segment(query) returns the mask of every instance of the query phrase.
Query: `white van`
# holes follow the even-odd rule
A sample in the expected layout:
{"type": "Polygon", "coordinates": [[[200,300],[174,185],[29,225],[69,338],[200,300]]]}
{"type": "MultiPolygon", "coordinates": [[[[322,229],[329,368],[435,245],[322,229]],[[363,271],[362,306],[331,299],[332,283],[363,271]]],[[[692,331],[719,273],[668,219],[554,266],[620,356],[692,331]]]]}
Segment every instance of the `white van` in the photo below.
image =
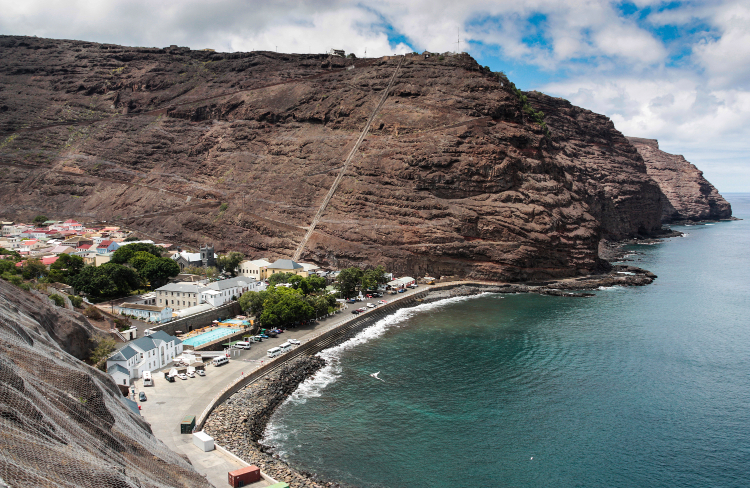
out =
{"type": "Polygon", "coordinates": [[[234,344],[235,348],[242,349],[250,349],[251,345],[249,342],[243,341],[239,341],[234,344]]]}
{"type": "Polygon", "coordinates": [[[144,387],[149,386],[153,386],[153,382],[152,378],[151,373],[150,371],[144,371],[143,374],[143,385],[144,387]]]}
{"type": "Polygon", "coordinates": [[[286,342],[277,347],[283,352],[286,352],[290,350],[292,348],[292,344],[288,342],[286,342]]]}
{"type": "Polygon", "coordinates": [[[280,347],[276,347],[269,349],[267,352],[267,356],[270,358],[276,357],[282,353],[282,351],[280,347]]]}
{"type": "Polygon", "coordinates": [[[225,356],[220,356],[213,359],[213,365],[216,366],[220,366],[229,362],[229,358],[225,356]]]}

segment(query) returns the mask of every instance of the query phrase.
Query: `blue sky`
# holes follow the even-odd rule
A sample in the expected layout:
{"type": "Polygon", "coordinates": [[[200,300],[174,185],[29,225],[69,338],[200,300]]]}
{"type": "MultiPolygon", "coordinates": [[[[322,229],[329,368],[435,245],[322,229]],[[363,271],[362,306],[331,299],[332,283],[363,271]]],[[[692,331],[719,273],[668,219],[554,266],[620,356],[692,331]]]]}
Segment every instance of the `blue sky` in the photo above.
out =
{"type": "Polygon", "coordinates": [[[409,2],[388,0],[277,0],[272,2],[253,0],[178,1],[28,0],[21,2],[4,2],[0,33],[89,40],[139,46],[185,45],[196,49],[208,47],[223,51],[277,50],[288,52],[323,52],[335,47],[369,57],[411,51],[455,51],[457,34],[461,40],[461,49],[495,71],[504,71],[522,90],[539,90],[610,117],[623,134],[658,139],[663,150],[684,156],[703,170],[707,178],[722,192],[750,191],[750,0],[683,1],[511,0],[414,0],[409,2]]]}

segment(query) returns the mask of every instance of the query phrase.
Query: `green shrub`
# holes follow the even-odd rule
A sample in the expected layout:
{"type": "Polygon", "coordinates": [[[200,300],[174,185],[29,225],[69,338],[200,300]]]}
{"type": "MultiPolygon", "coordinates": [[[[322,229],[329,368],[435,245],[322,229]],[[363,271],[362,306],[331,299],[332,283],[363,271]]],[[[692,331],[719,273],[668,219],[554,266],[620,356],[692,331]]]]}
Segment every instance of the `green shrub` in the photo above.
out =
{"type": "Polygon", "coordinates": [[[48,297],[58,306],[61,307],[65,306],[64,305],[64,301],[63,297],[58,294],[53,294],[48,297]]]}
{"type": "Polygon", "coordinates": [[[219,208],[219,211],[222,212],[226,211],[228,208],[228,204],[226,203],[222,203],[219,208]]]}
{"type": "Polygon", "coordinates": [[[81,308],[82,306],[83,301],[82,297],[74,295],[68,295],[68,297],[75,308],[81,308]]]}

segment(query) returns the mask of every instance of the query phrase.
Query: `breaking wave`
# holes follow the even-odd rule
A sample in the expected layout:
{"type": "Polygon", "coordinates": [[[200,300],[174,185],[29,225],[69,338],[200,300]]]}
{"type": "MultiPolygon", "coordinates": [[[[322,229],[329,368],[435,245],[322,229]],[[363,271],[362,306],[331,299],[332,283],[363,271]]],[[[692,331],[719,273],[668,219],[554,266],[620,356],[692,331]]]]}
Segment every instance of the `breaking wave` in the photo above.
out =
{"type": "Polygon", "coordinates": [[[390,328],[398,326],[417,314],[437,309],[452,304],[489,294],[487,292],[475,295],[446,298],[435,302],[400,309],[369,326],[350,339],[337,346],[322,351],[317,355],[326,360],[327,364],[314,375],[302,382],[295,391],[283,402],[304,403],[309,398],[320,397],[327,386],[333,383],[341,376],[342,368],[340,362],[341,356],[346,352],[381,336],[390,328]]]}

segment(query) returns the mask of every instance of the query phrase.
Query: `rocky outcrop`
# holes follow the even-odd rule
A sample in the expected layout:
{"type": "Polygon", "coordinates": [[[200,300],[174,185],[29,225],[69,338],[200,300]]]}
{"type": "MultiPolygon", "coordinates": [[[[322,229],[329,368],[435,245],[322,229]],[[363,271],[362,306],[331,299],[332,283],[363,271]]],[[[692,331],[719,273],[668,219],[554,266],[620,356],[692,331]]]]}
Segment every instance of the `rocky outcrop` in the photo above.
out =
{"type": "Polygon", "coordinates": [[[641,155],[646,163],[648,175],[657,182],[667,201],[663,208],[662,221],[666,223],[687,220],[693,221],[726,219],[732,216],[731,205],[722,197],[714,186],[703,177],[703,172],[686,160],[683,156],[670,154],[660,150],[657,140],[632,137],[627,138],[641,155]]]}
{"type": "Polygon", "coordinates": [[[606,117],[538,93],[527,94],[530,105],[545,112],[549,133],[528,117],[528,106],[505,79],[480,67],[469,55],[389,57],[356,61],[322,55],[294,55],[263,52],[222,54],[178,48],[144,49],[82,42],[0,36],[0,70],[0,107],[0,179],[0,216],[16,219],[44,215],[123,223],[152,238],[194,246],[207,240],[215,242],[219,251],[237,249],[252,258],[292,256],[392,77],[394,84],[303,251],[301,259],[332,266],[383,264],[397,274],[458,276],[477,279],[526,281],[580,276],[603,270],[598,253],[599,240],[658,234],[664,197],[648,174],[642,158],[606,117]]]}
{"type": "Polygon", "coordinates": [[[8,304],[16,308],[26,310],[32,320],[38,323],[53,340],[67,353],[81,360],[89,358],[94,344],[92,340],[98,339],[104,334],[100,331],[94,328],[82,314],[59,307],[41,306],[41,300],[29,293],[24,292],[4,280],[0,280],[0,296],[4,297],[8,304]]]}
{"type": "Polygon", "coordinates": [[[72,488],[87,487],[186,487],[207,488],[211,486],[187,461],[171,451],[153,436],[147,423],[123,402],[122,395],[111,377],[79,361],[61,349],[47,331],[49,325],[43,321],[54,321],[57,314],[49,305],[31,300],[16,300],[14,296],[26,294],[18,289],[9,290],[0,279],[0,428],[4,434],[0,437],[0,479],[6,486],[21,487],[55,486],[72,488]]]}

